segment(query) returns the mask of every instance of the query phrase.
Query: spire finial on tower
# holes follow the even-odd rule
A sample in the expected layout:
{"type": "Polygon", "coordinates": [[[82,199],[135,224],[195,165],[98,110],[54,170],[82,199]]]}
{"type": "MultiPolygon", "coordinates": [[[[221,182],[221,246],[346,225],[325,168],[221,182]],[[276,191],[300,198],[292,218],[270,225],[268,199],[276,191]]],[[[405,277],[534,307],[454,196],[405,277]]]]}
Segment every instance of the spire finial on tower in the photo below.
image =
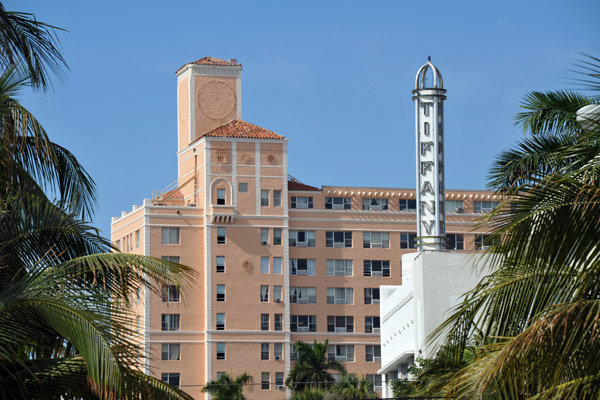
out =
{"type": "Polygon", "coordinates": [[[428,55],[428,62],[431,62],[431,57],[432,56],[428,55]]]}

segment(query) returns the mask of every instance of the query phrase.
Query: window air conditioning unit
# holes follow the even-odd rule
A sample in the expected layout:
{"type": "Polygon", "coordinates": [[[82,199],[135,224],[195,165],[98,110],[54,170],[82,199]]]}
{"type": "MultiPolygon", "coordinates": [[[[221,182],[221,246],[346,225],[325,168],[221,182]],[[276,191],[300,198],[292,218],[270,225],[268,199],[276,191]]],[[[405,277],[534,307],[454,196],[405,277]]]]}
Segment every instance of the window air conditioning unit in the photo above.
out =
{"type": "Polygon", "coordinates": [[[280,303],[281,301],[282,300],[278,298],[276,299],[275,300],[276,303],[280,303]]]}
{"type": "Polygon", "coordinates": [[[275,358],[275,360],[280,360],[283,358],[280,356],[276,355],[275,358]]]}
{"type": "Polygon", "coordinates": [[[457,208],[456,212],[459,213],[464,213],[464,209],[462,208],[457,208]]]}
{"type": "Polygon", "coordinates": [[[336,327],[335,330],[336,333],[344,333],[346,332],[346,328],[344,327],[336,327]]]}
{"type": "Polygon", "coordinates": [[[277,390],[281,390],[281,391],[285,390],[285,389],[284,385],[277,385],[277,390]]]}
{"type": "Polygon", "coordinates": [[[379,334],[380,332],[380,328],[373,328],[373,333],[375,333],[379,334]]]}

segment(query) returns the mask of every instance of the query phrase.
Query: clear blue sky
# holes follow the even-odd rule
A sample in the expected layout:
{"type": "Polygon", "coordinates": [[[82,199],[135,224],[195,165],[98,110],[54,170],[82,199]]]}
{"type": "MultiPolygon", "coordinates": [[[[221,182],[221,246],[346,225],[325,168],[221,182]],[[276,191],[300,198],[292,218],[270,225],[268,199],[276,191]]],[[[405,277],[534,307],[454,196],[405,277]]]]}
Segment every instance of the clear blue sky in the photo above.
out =
{"type": "Polygon", "coordinates": [[[282,1],[78,1],[4,0],[5,9],[35,13],[37,19],[69,30],[59,33],[63,53],[70,66],[65,84],[56,83],[53,93],[23,93],[19,99],[41,120],[54,141],[73,151],[98,184],[99,206],[92,222],[109,237],[111,219],[176,179],[176,70],[187,62],[206,56],[237,59],[243,66],[243,119],[289,137],[289,172],[307,184],[414,188],[414,108],[410,97],[416,72],[429,55],[441,71],[448,94],[445,112],[446,188],[483,190],[491,163],[498,152],[512,145],[523,133],[512,124],[520,100],[527,91],[569,88],[569,64],[583,52],[600,55],[599,0],[537,1],[282,1]]]}

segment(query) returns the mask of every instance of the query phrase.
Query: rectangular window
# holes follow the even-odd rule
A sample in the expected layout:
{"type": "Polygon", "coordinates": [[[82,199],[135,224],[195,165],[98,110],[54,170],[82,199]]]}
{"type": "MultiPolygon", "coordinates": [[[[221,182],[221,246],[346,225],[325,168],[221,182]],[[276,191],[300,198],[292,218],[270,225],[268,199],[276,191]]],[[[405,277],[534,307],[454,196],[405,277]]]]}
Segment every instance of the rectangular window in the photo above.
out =
{"type": "Polygon", "coordinates": [[[225,200],[226,193],[225,189],[217,189],[217,205],[225,205],[226,203],[226,198],[225,200]]]}
{"type": "Polygon", "coordinates": [[[351,198],[333,197],[326,197],[325,202],[325,209],[345,209],[350,210],[351,208],[351,198]]]}
{"type": "Polygon", "coordinates": [[[316,287],[290,287],[290,303],[309,304],[316,304],[316,287]]]}
{"type": "Polygon", "coordinates": [[[261,389],[264,390],[269,390],[270,388],[270,372],[262,372],[261,375],[261,389]]]}
{"type": "Polygon", "coordinates": [[[402,211],[406,210],[409,211],[416,211],[417,205],[416,200],[412,199],[400,199],[399,202],[399,209],[402,211]]]}
{"type": "Polygon", "coordinates": [[[217,348],[216,355],[216,359],[219,360],[225,360],[226,358],[226,343],[218,342],[216,346],[217,348]]]}
{"type": "Polygon", "coordinates": [[[223,284],[217,284],[216,291],[217,292],[216,296],[216,300],[217,302],[221,302],[225,301],[225,285],[223,284]]]}
{"type": "Polygon", "coordinates": [[[269,274],[269,257],[261,257],[261,274],[269,274]]]}
{"type": "Polygon", "coordinates": [[[140,230],[138,230],[135,232],[135,236],[136,248],[140,247],[140,230]]]}
{"type": "Polygon", "coordinates": [[[388,199],[380,198],[363,198],[362,201],[362,209],[365,210],[377,211],[388,210],[389,205],[389,201],[388,199]]]}
{"type": "Polygon", "coordinates": [[[281,343],[275,343],[274,346],[274,359],[277,360],[283,360],[283,344],[281,343]]]}
{"type": "Polygon", "coordinates": [[[333,259],[327,259],[326,262],[326,274],[329,276],[353,276],[353,260],[333,259]]]}
{"type": "Polygon", "coordinates": [[[389,260],[364,260],[364,276],[382,276],[386,277],[390,276],[390,267],[389,260]]]}
{"type": "Polygon", "coordinates": [[[261,228],[261,245],[268,245],[269,237],[269,229],[267,228],[261,228]]]}
{"type": "Polygon", "coordinates": [[[217,230],[217,244],[225,244],[226,242],[226,228],[224,227],[218,227],[217,230]]]}
{"type": "Polygon", "coordinates": [[[327,304],[353,304],[353,288],[327,288],[327,304]]]}
{"type": "Polygon", "coordinates": [[[284,381],[284,373],[282,372],[276,372],[276,378],[275,382],[277,390],[285,390],[284,381]]]}
{"type": "Polygon", "coordinates": [[[162,373],[161,378],[162,382],[168,383],[169,384],[177,388],[179,388],[180,382],[180,373],[162,373]]]}
{"type": "Polygon", "coordinates": [[[461,200],[446,200],[445,203],[445,211],[448,212],[453,212],[462,213],[464,212],[463,201],[461,200]]]}
{"type": "Polygon", "coordinates": [[[163,343],[162,346],[162,360],[180,360],[180,344],[163,343]]]}
{"type": "Polygon", "coordinates": [[[273,206],[276,207],[281,207],[282,203],[282,191],[280,190],[274,190],[273,193],[273,206]]]}
{"type": "Polygon", "coordinates": [[[316,316],[312,315],[290,315],[290,331],[295,332],[316,332],[316,316]]]}
{"type": "Polygon", "coordinates": [[[248,191],[248,183],[244,182],[240,182],[238,187],[239,187],[238,191],[241,193],[247,193],[248,191]]]}
{"type": "Polygon", "coordinates": [[[164,227],[161,229],[162,235],[162,244],[179,244],[180,242],[180,228],[174,228],[164,227]]]}
{"type": "Polygon", "coordinates": [[[136,318],[136,332],[138,332],[138,334],[141,330],[141,318],[142,317],[138,316],[136,318]]]}
{"type": "Polygon", "coordinates": [[[380,345],[366,345],[366,362],[380,362],[381,360],[381,349],[380,345]]]}
{"type": "Polygon", "coordinates": [[[269,286],[267,285],[261,285],[260,288],[260,301],[263,302],[268,302],[269,300],[269,286]]]}
{"type": "Polygon", "coordinates": [[[162,314],[161,317],[162,327],[162,331],[179,331],[180,329],[180,315],[178,314],[162,314]]]}
{"type": "Polygon", "coordinates": [[[142,289],[141,287],[137,287],[136,290],[136,304],[140,304],[141,302],[142,293],[142,289]]]}
{"type": "Polygon", "coordinates": [[[464,248],[464,235],[462,234],[447,234],[446,237],[447,238],[446,243],[446,248],[450,250],[463,250],[464,248]]]}
{"type": "Polygon", "coordinates": [[[316,276],[316,267],[314,259],[290,259],[290,275],[301,275],[316,276]]]}
{"type": "Polygon", "coordinates": [[[274,314],[274,330],[277,331],[282,331],[283,329],[283,314],[274,314]]]}
{"type": "Polygon", "coordinates": [[[352,231],[326,231],[326,247],[339,247],[352,248],[352,231]]]}
{"type": "Polygon", "coordinates": [[[179,302],[180,300],[180,289],[178,285],[163,285],[161,289],[162,289],[161,292],[162,302],[179,302]]]}
{"type": "Polygon", "coordinates": [[[305,196],[301,197],[296,196],[292,196],[291,199],[291,208],[302,209],[312,209],[313,207],[313,197],[309,197],[305,196]]]}
{"type": "Polygon", "coordinates": [[[328,316],[327,319],[328,326],[327,327],[327,331],[330,332],[346,333],[346,332],[350,333],[354,332],[354,320],[353,316],[328,316]]]}
{"type": "Polygon", "coordinates": [[[216,272],[219,273],[224,273],[225,271],[225,256],[216,256],[216,272]]]}
{"type": "Polygon", "coordinates": [[[270,206],[269,205],[269,190],[261,190],[261,206],[266,207],[270,206]]]}
{"type": "Polygon", "coordinates": [[[380,317],[378,316],[368,316],[366,317],[365,318],[365,333],[379,333],[380,331],[380,317]]]}
{"type": "Polygon", "coordinates": [[[261,360],[269,360],[270,352],[270,347],[269,343],[261,343],[261,360]]]}
{"type": "Polygon", "coordinates": [[[273,273],[276,274],[281,274],[282,272],[282,261],[281,257],[273,257],[273,273]]]}
{"type": "Polygon", "coordinates": [[[121,250],[121,241],[119,240],[118,239],[115,243],[115,247],[120,250],[121,250]]]}
{"type": "Polygon", "coordinates": [[[180,263],[180,257],[178,256],[162,256],[161,259],[167,261],[175,263],[180,263]]]}
{"type": "Polygon", "coordinates": [[[216,330],[225,330],[225,314],[223,313],[217,313],[216,316],[216,330]]]}
{"type": "Polygon", "coordinates": [[[381,392],[382,390],[382,375],[378,374],[367,374],[366,376],[367,380],[371,382],[373,385],[373,390],[381,392]]]}
{"type": "Polygon", "coordinates": [[[282,298],[282,286],[278,285],[274,285],[273,288],[273,300],[276,302],[281,302],[282,298]]]}
{"type": "Polygon", "coordinates": [[[282,237],[282,230],[279,228],[274,228],[273,231],[273,244],[276,245],[281,245],[282,237]]]}
{"type": "Polygon", "coordinates": [[[328,359],[331,361],[336,360],[340,362],[350,362],[354,361],[354,345],[328,345],[328,359]]]}
{"type": "Polygon", "coordinates": [[[266,331],[268,331],[270,327],[269,314],[261,314],[261,330],[266,331]]]}
{"type": "Polygon", "coordinates": [[[416,233],[401,233],[401,241],[400,245],[401,249],[415,249],[416,247],[416,233]]]}
{"type": "Polygon", "coordinates": [[[315,247],[315,231],[289,231],[289,247],[315,247]]]}
{"type": "Polygon", "coordinates": [[[365,288],[364,291],[364,304],[368,305],[369,304],[380,304],[380,289],[378,288],[365,288]]]}
{"type": "Polygon", "coordinates": [[[498,240],[493,240],[491,235],[475,235],[475,250],[487,250],[492,246],[500,243],[500,241],[498,240]]]}
{"type": "Polygon", "coordinates": [[[363,232],[363,248],[389,248],[389,232],[363,232]]]}
{"type": "Polygon", "coordinates": [[[474,201],[474,212],[477,213],[486,213],[490,212],[494,209],[499,206],[500,202],[490,201],[474,201]]]}

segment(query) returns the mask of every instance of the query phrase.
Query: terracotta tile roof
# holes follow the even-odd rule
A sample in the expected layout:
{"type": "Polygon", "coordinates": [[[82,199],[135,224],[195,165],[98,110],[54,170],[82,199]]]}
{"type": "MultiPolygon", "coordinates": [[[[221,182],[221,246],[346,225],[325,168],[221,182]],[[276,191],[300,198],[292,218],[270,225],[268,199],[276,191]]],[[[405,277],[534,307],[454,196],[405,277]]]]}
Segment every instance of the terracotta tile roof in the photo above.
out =
{"type": "Polygon", "coordinates": [[[263,139],[275,139],[282,140],[286,138],[272,131],[263,128],[254,124],[239,119],[235,119],[230,122],[200,136],[197,140],[203,137],[219,137],[240,138],[263,139]]]}
{"type": "Polygon", "coordinates": [[[181,191],[177,188],[174,189],[164,194],[163,195],[164,198],[179,198],[183,199],[184,197],[181,191]]]}
{"type": "Polygon", "coordinates": [[[203,57],[201,59],[187,63],[176,71],[176,73],[189,64],[203,65],[216,66],[243,66],[237,62],[237,59],[231,59],[228,61],[221,59],[213,57],[203,57]]]}
{"type": "Polygon", "coordinates": [[[288,174],[288,190],[291,191],[321,191],[318,188],[313,186],[307,185],[298,180],[292,176],[288,174]]]}

